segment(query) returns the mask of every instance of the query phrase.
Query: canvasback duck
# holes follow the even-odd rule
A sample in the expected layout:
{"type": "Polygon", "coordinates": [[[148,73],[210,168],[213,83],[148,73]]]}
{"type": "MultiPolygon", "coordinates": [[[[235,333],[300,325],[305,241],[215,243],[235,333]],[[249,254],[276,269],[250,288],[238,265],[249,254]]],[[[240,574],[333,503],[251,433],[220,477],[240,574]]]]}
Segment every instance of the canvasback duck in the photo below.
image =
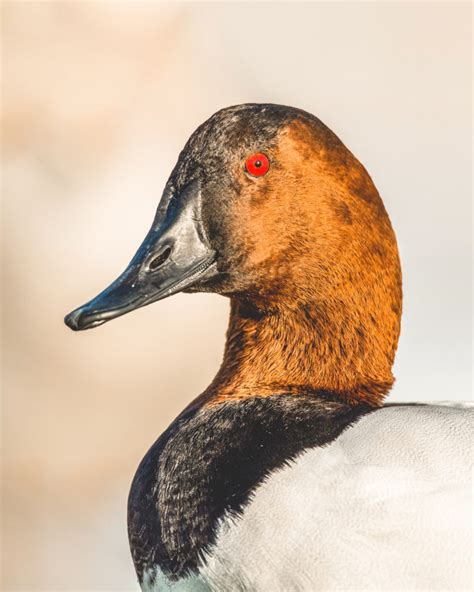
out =
{"type": "Polygon", "coordinates": [[[245,104],[218,111],[192,134],[167,182],[150,230],[124,273],[97,297],[68,315],[64,321],[73,331],[96,327],[123,314],[179,292],[214,292],[230,297],[231,311],[223,362],[212,384],[181,413],[149,450],[137,470],[129,495],[128,524],[130,546],[141,590],[267,591],[465,589],[471,586],[470,472],[472,447],[472,410],[454,405],[383,405],[393,383],[392,366],[398,342],[402,302],[401,275],[397,245],[387,212],[369,174],[332,131],[313,115],[295,108],[266,104],[245,104]]]}

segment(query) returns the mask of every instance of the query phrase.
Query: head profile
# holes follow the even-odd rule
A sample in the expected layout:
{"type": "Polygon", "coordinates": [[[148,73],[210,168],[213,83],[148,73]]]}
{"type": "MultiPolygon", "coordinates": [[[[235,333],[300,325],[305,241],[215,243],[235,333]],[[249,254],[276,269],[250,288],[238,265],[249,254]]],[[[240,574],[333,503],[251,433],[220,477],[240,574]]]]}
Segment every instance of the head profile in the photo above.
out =
{"type": "Polygon", "coordinates": [[[247,104],[224,109],[216,113],[193,133],[180,155],[166,185],[150,231],[124,273],[98,296],[66,317],[66,324],[75,330],[91,328],[132,310],[181,291],[208,291],[230,296],[247,315],[264,316],[300,311],[303,324],[314,320],[315,327],[338,325],[331,347],[339,348],[350,357],[358,350],[376,347],[380,350],[386,370],[369,366],[369,373],[391,383],[390,369],[398,339],[401,308],[401,278],[396,240],[382,201],[367,171],[335,135],[315,117],[301,110],[277,105],[247,104]]]}

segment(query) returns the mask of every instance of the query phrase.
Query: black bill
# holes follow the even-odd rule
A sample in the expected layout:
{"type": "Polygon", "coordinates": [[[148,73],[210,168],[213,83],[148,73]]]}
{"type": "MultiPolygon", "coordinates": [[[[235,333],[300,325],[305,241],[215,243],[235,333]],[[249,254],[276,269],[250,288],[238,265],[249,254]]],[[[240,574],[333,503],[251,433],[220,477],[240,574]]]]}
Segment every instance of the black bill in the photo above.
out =
{"type": "Polygon", "coordinates": [[[209,278],[216,274],[216,254],[210,245],[202,221],[200,183],[196,181],[189,184],[178,197],[165,193],[160,204],[153,225],[139,249],[125,271],[107,288],[92,300],[68,314],[65,318],[66,325],[76,331],[95,327],[126,313],[191,287],[201,280],[209,278]]]}

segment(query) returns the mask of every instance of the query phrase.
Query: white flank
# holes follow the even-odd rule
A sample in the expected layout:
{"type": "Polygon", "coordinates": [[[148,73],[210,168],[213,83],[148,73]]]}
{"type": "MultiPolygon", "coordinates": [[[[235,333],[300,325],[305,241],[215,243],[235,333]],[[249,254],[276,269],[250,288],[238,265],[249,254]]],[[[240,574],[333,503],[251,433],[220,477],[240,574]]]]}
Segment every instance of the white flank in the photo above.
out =
{"type": "Polygon", "coordinates": [[[472,484],[473,408],[453,406],[407,406],[390,406],[364,417],[327,447],[308,450],[290,466],[273,473],[257,490],[240,519],[225,518],[220,525],[217,542],[199,575],[173,584],[159,574],[153,587],[143,586],[147,592],[166,590],[201,592],[205,590],[263,592],[367,590],[467,590],[472,588],[472,527],[471,520],[472,484]]]}

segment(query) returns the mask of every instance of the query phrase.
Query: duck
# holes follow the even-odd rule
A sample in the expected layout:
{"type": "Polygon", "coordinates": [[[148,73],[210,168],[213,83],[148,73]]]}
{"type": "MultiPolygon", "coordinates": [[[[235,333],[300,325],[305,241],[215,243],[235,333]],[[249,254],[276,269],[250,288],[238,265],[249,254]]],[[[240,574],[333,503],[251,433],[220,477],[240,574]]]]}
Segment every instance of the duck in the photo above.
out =
{"type": "Polygon", "coordinates": [[[128,531],[131,553],[142,591],[267,591],[465,589],[472,587],[470,522],[473,410],[469,405],[401,404],[383,402],[394,382],[392,370],[399,337],[402,308],[401,268],[396,238],[384,204],[368,172],[336,135],[314,115],[300,109],[281,105],[251,103],[224,108],[210,117],[189,137],[165,186],[151,228],[124,272],[103,292],[65,317],[65,324],[74,331],[90,329],[179,292],[212,292],[230,298],[230,315],[222,364],[208,388],[190,403],[145,454],[132,481],[128,504],[128,531]]]}

